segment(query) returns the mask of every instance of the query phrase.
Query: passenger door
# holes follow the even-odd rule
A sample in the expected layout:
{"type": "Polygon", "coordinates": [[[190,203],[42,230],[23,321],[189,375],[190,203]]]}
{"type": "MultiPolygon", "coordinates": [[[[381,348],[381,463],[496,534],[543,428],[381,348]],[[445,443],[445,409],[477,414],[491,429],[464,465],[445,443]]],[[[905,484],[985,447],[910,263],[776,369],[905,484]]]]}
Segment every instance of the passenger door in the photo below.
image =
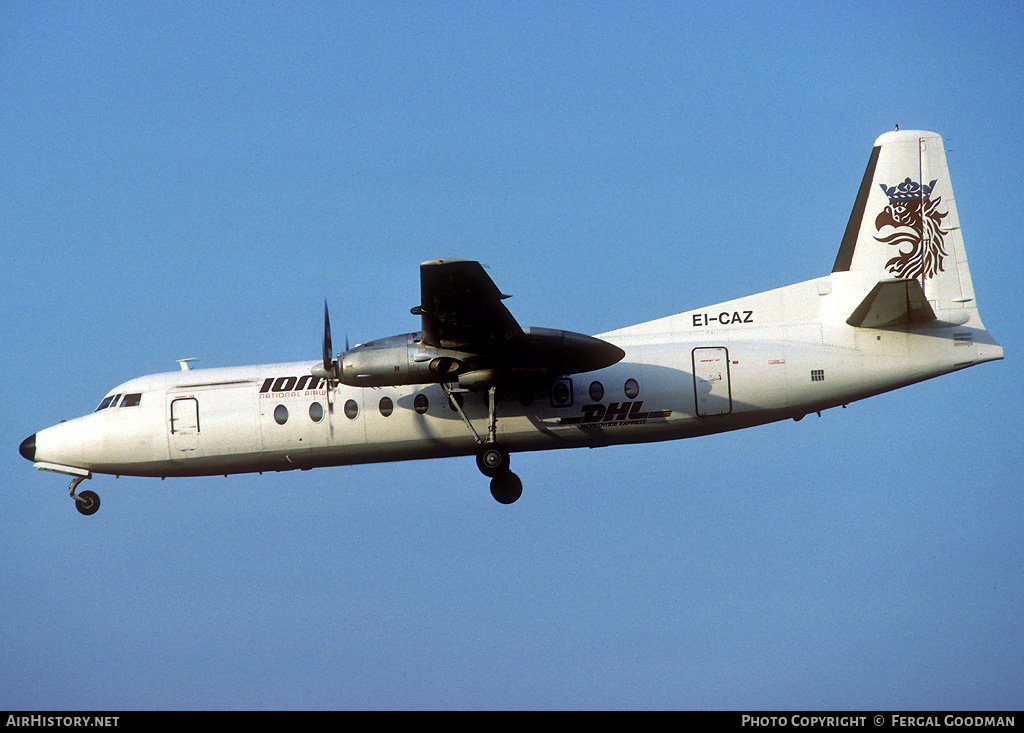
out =
{"type": "Polygon", "coordinates": [[[726,414],[731,412],[732,406],[728,350],[722,347],[701,347],[693,349],[692,356],[695,402],[697,416],[702,417],[726,414]]]}
{"type": "Polygon", "coordinates": [[[170,419],[169,424],[172,452],[172,458],[196,452],[198,445],[200,431],[199,410],[199,403],[195,396],[173,398],[170,403],[170,419]]]}

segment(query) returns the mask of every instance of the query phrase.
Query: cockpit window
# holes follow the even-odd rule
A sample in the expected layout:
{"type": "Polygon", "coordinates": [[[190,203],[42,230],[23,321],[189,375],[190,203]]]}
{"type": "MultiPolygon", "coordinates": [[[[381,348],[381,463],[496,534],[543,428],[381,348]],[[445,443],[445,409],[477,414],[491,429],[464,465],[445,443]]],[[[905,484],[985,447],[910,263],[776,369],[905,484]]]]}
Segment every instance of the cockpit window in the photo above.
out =
{"type": "Polygon", "coordinates": [[[117,407],[120,400],[120,407],[131,407],[138,406],[141,401],[141,393],[128,393],[123,395],[123,400],[121,399],[122,393],[106,396],[96,409],[98,411],[110,408],[117,407]]]}
{"type": "Polygon", "coordinates": [[[121,396],[120,394],[106,396],[95,411],[99,411],[111,407],[116,406],[118,401],[121,396]]]}

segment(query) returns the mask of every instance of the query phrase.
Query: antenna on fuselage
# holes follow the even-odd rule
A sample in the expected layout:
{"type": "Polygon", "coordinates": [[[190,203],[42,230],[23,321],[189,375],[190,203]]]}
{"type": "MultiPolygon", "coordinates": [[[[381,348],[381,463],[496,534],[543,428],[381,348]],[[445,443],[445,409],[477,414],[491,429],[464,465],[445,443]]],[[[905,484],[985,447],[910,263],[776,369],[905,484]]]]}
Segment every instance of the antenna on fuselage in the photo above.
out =
{"type": "Polygon", "coordinates": [[[194,356],[190,358],[181,359],[175,360],[179,363],[181,371],[186,371],[190,370],[189,362],[197,360],[194,356]]]}

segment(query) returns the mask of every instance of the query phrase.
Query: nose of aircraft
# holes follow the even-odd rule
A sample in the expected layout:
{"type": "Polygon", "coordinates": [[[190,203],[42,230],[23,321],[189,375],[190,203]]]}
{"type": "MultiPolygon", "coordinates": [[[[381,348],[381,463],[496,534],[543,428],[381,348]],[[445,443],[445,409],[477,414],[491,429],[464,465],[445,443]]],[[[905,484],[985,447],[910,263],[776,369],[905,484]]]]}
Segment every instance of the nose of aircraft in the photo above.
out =
{"type": "Polygon", "coordinates": [[[35,461],[36,443],[36,435],[34,434],[27,438],[20,444],[19,451],[23,457],[30,461],[35,461]]]}

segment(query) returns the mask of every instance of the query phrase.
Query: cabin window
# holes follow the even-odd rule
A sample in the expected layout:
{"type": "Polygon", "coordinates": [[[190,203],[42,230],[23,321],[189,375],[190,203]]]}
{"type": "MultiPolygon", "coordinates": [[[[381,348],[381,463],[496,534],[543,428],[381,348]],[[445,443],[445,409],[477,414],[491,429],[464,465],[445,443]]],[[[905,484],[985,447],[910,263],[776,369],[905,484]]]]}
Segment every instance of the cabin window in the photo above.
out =
{"type": "Polygon", "coordinates": [[[309,414],[311,420],[316,423],[320,422],[324,416],[324,410],[322,405],[318,402],[314,402],[310,405],[309,414]]]}
{"type": "Polygon", "coordinates": [[[550,402],[552,407],[564,407],[573,405],[573,396],[572,383],[571,379],[561,378],[552,383],[550,389],[550,402]]]}
{"type": "Polygon", "coordinates": [[[627,398],[632,399],[637,397],[639,393],[639,386],[637,381],[631,378],[626,381],[624,385],[624,391],[627,398]]]}
{"type": "Polygon", "coordinates": [[[283,425],[287,422],[288,418],[288,412],[287,408],[283,405],[278,405],[274,411],[274,419],[278,424],[283,425]]]}
{"type": "Polygon", "coordinates": [[[414,400],[414,408],[417,413],[424,414],[427,412],[429,405],[428,399],[424,393],[418,393],[414,400]]]}
{"type": "Polygon", "coordinates": [[[604,388],[601,382],[595,381],[590,384],[589,391],[590,398],[594,402],[600,402],[604,395],[604,388]]]}
{"type": "Polygon", "coordinates": [[[350,399],[345,402],[344,407],[344,414],[350,419],[355,419],[358,414],[358,405],[354,400],[350,399]]]}
{"type": "Polygon", "coordinates": [[[394,406],[393,401],[387,396],[381,398],[379,405],[380,414],[385,418],[390,416],[393,412],[394,406]]]}
{"type": "Polygon", "coordinates": [[[141,399],[141,393],[130,393],[125,395],[121,403],[120,407],[128,407],[139,406],[141,399]]]}

